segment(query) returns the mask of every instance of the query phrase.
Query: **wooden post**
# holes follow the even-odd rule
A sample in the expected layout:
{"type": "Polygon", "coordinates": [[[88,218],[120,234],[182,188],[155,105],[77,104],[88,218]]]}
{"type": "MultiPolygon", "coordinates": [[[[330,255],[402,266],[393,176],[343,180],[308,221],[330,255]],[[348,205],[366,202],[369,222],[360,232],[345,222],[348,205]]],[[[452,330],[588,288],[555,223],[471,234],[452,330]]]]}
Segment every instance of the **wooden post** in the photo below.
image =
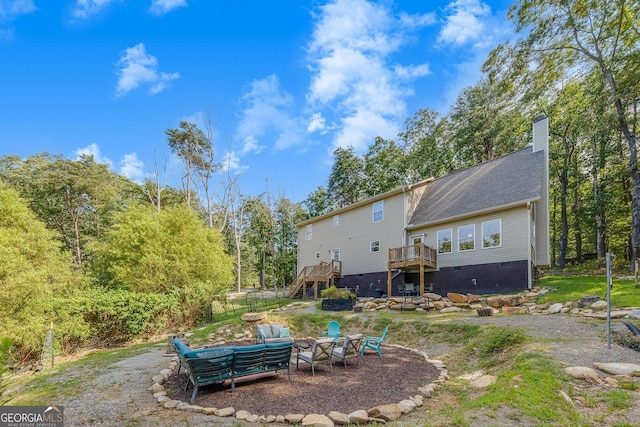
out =
{"type": "Polygon", "coordinates": [[[387,286],[387,296],[388,298],[391,297],[392,293],[392,274],[390,265],[388,263],[388,267],[387,286]]]}

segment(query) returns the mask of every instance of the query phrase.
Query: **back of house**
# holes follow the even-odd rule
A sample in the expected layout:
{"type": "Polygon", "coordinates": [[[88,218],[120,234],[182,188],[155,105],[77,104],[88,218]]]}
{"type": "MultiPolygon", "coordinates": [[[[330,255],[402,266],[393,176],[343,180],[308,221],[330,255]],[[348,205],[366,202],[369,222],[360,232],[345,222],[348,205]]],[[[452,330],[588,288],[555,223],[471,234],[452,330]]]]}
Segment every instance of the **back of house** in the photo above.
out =
{"type": "Polygon", "coordinates": [[[549,265],[548,138],[548,119],[542,116],[533,124],[533,144],[528,147],[437,179],[429,179],[388,192],[298,224],[298,276],[292,288],[292,295],[314,292],[331,284],[352,289],[359,296],[401,295],[405,284],[413,284],[420,294],[430,290],[443,295],[449,292],[483,294],[504,293],[531,288],[538,270],[549,265]],[[313,267],[331,266],[324,270],[313,267]]]}

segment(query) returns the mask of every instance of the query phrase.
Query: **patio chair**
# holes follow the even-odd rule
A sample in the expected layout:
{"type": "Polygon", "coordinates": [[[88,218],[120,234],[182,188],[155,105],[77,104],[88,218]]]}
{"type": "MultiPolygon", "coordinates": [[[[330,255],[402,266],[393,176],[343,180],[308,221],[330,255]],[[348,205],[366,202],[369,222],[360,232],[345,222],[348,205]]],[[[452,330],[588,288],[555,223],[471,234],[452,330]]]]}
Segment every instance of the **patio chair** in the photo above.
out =
{"type": "Polygon", "coordinates": [[[296,369],[298,369],[299,360],[303,360],[305,362],[311,364],[312,374],[315,377],[315,366],[323,364],[329,364],[331,373],[332,369],[332,352],[335,346],[336,341],[332,338],[316,339],[310,352],[298,352],[296,359],[296,369]]]}
{"type": "Polygon", "coordinates": [[[346,362],[346,359],[357,358],[359,364],[361,360],[360,358],[361,354],[360,354],[363,338],[363,334],[357,334],[355,335],[347,335],[342,346],[340,347],[335,347],[332,352],[332,356],[342,360],[346,370],[347,365],[346,362]]]}
{"type": "Polygon", "coordinates": [[[327,330],[322,332],[322,336],[327,336],[331,338],[338,339],[340,336],[340,330],[341,326],[339,322],[335,321],[330,321],[328,324],[327,330]]]}
{"type": "Polygon", "coordinates": [[[364,340],[364,344],[362,345],[361,354],[365,353],[366,348],[369,348],[375,350],[379,356],[382,356],[381,345],[386,337],[388,331],[389,325],[384,330],[382,335],[379,337],[366,337],[364,340]]]}

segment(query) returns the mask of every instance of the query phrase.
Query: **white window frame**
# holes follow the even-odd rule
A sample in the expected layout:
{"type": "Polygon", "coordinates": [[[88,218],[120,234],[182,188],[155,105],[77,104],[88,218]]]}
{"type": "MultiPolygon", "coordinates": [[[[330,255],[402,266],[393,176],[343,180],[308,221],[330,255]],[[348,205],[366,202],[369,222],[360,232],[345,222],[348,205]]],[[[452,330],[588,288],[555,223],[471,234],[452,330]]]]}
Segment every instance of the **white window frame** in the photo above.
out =
{"type": "Polygon", "coordinates": [[[384,200],[381,200],[372,204],[372,222],[375,223],[380,222],[384,220],[384,200]],[[378,213],[379,218],[375,217],[378,213]]]}
{"type": "Polygon", "coordinates": [[[469,225],[458,226],[458,252],[464,252],[471,251],[475,250],[475,239],[476,235],[475,228],[475,224],[467,224],[469,225]],[[471,248],[463,249],[461,248],[462,243],[469,241],[473,244],[471,248]],[[469,236],[467,231],[463,237],[462,232],[469,229],[471,230],[471,236],[469,236]]]}
{"type": "Polygon", "coordinates": [[[332,225],[334,226],[338,226],[339,224],[339,215],[334,215],[332,221],[332,225]]]}
{"type": "Polygon", "coordinates": [[[482,222],[482,249],[490,249],[502,247],[502,222],[501,218],[496,219],[482,222]],[[485,225],[488,225],[496,222],[498,223],[499,245],[485,246],[485,225]]]}
{"type": "Polygon", "coordinates": [[[451,228],[447,229],[437,231],[437,246],[438,254],[448,254],[452,253],[453,247],[453,232],[451,228]],[[441,233],[448,233],[448,237],[450,238],[449,243],[450,241],[450,250],[447,252],[441,252],[441,233]]]}
{"type": "Polygon", "coordinates": [[[370,253],[379,253],[380,251],[380,240],[375,240],[370,242],[370,253]]]}
{"type": "Polygon", "coordinates": [[[309,241],[312,240],[313,229],[312,225],[314,224],[307,224],[305,230],[305,240],[309,241]]]}
{"type": "Polygon", "coordinates": [[[332,262],[333,260],[340,261],[340,249],[338,248],[336,249],[330,249],[331,253],[330,255],[332,262]]]}

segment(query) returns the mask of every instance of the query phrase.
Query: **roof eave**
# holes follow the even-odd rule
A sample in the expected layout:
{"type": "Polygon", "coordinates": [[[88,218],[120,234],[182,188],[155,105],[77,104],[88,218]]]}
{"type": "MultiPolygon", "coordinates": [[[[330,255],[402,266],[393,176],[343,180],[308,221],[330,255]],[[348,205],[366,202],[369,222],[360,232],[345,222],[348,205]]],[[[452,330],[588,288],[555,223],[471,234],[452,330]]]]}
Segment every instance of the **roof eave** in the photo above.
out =
{"type": "Polygon", "coordinates": [[[438,225],[444,223],[451,222],[477,216],[510,209],[521,206],[525,206],[530,203],[540,201],[540,196],[503,205],[480,210],[474,211],[459,215],[433,221],[429,221],[418,224],[408,224],[406,228],[408,231],[426,227],[438,225]]]}
{"type": "Polygon", "coordinates": [[[369,198],[355,203],[345,207],[337,209],[328,213],[311,218],[296,224],[296,227],[302,227],[339,214],[379,201],[392,196],[410,191],[425,185],[434,180],[434,178],[432,177],[423,180],[416,183],[403,186],[369,198]]]}

